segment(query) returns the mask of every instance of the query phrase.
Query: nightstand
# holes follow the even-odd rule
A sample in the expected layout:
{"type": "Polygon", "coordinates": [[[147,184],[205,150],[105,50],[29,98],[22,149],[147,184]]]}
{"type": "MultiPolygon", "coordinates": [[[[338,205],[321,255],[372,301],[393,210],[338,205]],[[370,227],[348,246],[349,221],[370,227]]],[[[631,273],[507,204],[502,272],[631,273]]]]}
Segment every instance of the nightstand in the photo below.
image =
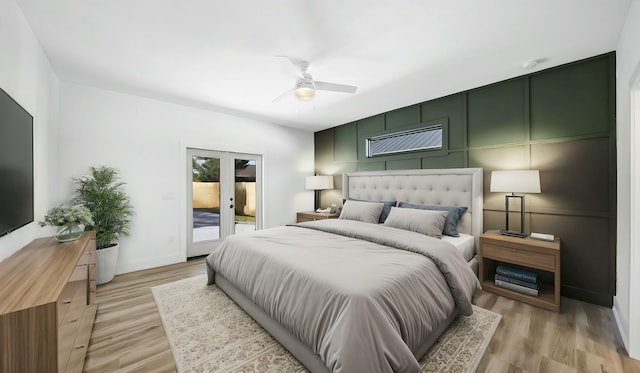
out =
{"type": "Polygon", "coordinates": [[[297,223],[319,220],[330,219],[336,219],[340,216],[337,214],[324,213],[310,212],[298,212],[297,215],[297,223]]]}
{"type": "Polygon", "coordinates": [[[483,290],[556,312],[560,310],[560,239],[556,236],[554,242],[535,240],[501,235],[496,231],[488,231],[480,236],[479,260],[480,264],[479,276],[483,290]],[[538,296],[532,296],[496,286],[494,282],[495,268],[502,264],[508,265],[512,264],[518,267],[540,273],[540,277],[553,278],[553,283],[541,282],[538,296]],[[546,272],[552,275],[541,276],[546,272]]]}

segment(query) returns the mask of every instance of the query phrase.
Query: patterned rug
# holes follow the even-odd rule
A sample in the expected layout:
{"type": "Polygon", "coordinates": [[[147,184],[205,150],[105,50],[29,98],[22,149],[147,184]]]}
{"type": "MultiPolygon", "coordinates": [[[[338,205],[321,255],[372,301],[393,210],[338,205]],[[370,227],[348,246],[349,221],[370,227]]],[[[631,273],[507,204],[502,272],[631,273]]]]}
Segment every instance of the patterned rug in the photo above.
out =
{"type": "MultiPolygon", "coordinates": [[[[297,360],[215,285],[206,286],[206,275],[191,278],[153,287],[152,291],[172,350],[178,371],[182,373],[201,372],[266,372],[308,372],[297,360]]],[[[475,372],[490,342],[501,319],[501,315],[474,306],[474,314],[469,317],[458,317],[421,360],[421,372],[475,372]]]]}

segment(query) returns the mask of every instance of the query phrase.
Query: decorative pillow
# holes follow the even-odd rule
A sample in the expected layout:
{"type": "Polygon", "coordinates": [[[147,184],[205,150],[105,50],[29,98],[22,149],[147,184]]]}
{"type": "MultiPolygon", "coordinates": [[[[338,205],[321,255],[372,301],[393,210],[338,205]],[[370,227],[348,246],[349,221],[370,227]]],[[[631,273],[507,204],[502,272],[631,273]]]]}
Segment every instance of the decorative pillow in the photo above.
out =
{"type": "Polygon", "coordinates": [[[458,237],[460,236],[457,230],[457,226],[459,221],[466,211],[468,207],[458,206],[452,206],[430,205],[422,205],[414,204],[403,202],[399,202],[397,207],[404,208],[418,209],[425,210],[446,211],[449,213],[447,216],[446,222],[444,227],[443,234],[454,237],[458,237]]]}
{"type": "MultiPolygon", "coordinates": [[[[381,214],[379,218],[379,223],[384,223],[391,209],[391,207],[395,207],[397,203],[397,201],[371,201],[352,198],[349,198],[349,200],[365,202],[378,203],[383,203],[384,207],[381,214]]],[[[343,200],[343,204],[344,204],[346,200],[343,200]]]]}
{"type": "Polygon", "coordinates": [[[354,220],[377,224],[379,220],[382,211],[384,207],[383,203],[364,202],[351,200],[347,200],[344,204],[339,219],[354,220]]]}
{"type": "Polygon", "coordinates": [[[440,239],[442,237],[442,233],[448,213],[445,211],[441,211],[418,209],[402,208],[392,207],[389,215],[384,224],[384,225],[415,232],[423,234],[440,239]]]}

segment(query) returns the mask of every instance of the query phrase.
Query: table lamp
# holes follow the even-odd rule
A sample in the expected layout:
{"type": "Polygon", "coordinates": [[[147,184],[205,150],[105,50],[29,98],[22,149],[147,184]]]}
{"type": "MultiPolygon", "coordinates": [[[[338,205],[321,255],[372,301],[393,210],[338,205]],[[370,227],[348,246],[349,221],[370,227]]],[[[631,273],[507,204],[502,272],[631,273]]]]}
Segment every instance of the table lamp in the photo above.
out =
{"type": "Polygon", "coordinates": [[[506,192],[511,194],[505,195],[505,203],[506,223],[505,230],[500,230],[499,234],[518,237],[526,237],[524,230],[524,226],[525,218],[524,214],[525,210],[525,195],[516,193],[541,193],[539,174],[539,170],[509,170],[507,171],[492,171],[490,187],[490,192],[506,192]],[[520,217],[521,223],[519,232],[510,230],[509,225],[509,199],[514,198],[520,199],[520,217]]]}
{"type": "Polygon", "coordinates": [[[314,210],[317,210],[320,206],[320,190],[332,189],[334,188],[333,181],[333,176],[325,176],[317,175],[315,176],[307,176],[305,182],[305,189],[315,191],[315,205],[314,210]]]}

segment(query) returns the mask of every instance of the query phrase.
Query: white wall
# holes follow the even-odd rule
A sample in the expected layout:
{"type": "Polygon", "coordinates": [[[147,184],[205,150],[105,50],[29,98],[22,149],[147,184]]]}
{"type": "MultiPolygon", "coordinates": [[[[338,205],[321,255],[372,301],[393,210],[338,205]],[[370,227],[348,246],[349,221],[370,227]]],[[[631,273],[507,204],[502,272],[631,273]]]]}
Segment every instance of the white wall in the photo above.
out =
{"type": "Polygon", "coordinates": [[[43,218],[51,204],[49,198],[55,174],[57,159],[56,151],[58,94],[58,80],[25,18],[13,0],[1,0],[0,5],[0,87],[5,91],[34,117],[34,214],[35,222],[28,225],[0,238],[0,260],[4,259],[37,237],[45,235],[48,231],[39,227],[36,222],[43,218]]]}
{"type": "Polygon", "coordinates": [[[191,147],[259,154],[263,154],[264,228],[295,222],[296,211],[313,209],[313,193],[304,189],[304,176],[313,174],[313,133],[229,115],[71,83],[62,82],[60,88],[59,188],[56,198],[69,200],[73,193],[72,178],[84,175],[90,166],[108,165],[119,169],[136,212],[130,237],[121,240],[121,249],[117,272],[121,273],[179,262],[185,260],[186,172],[186,147],[191,147]]]}
{"type": "MultiPolygon", "coordinates": [[[[640,121],[632,119],[631,92],[631,85],[637,79],[640,68],[640,1],[633,1],[617,48],[617,180],[617,288],[613,311],[621,336],[630,356],[640,360],[640,229],[638,225],[640,217],[640,183],[636,182],[640,175],[640,131],[637,127],[640,121]]],[[[640,117],[640,105],[634,115],[640,117]]]]}

